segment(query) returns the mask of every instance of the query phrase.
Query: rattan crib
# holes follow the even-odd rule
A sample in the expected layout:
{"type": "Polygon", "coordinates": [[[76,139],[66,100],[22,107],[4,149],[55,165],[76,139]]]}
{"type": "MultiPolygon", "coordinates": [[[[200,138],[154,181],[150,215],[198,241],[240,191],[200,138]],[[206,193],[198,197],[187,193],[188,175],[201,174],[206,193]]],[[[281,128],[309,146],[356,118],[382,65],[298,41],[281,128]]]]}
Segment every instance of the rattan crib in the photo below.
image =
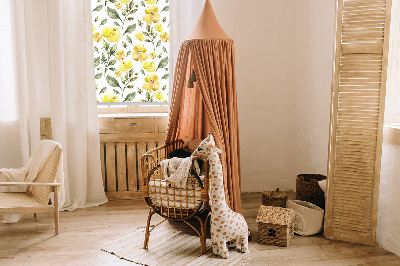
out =
{"type": "Polygon", "coordinates": [[[157,226],[166,220],[175,221],[183,221],[196,231],[200,237],[201,249],[203,255],[206,251],[206,224],[210,216],[209,207],[209,192],[208,194],[209,183],[208,162],[203,157],[197,156],[192,158],[192,161],[199,160],[203,161],[202,168],[203,178],[196,174],[193,168],[193,163],[186,187],[180,188],[175,187],[174,184],[164,180],[161,171],[160,162],[165,159],[169,159],[169,154],[174,151],[183,147],[183,140],[178,140],[171,143],[154,149],[147,152],[143,155],[141,160],[142,178],[142,189],[145,202],[150,206],[150,210],[147,222],[144,248],[147,249],[149,240],[150,232],[157,226]],[[156,213],[165,218],[164,220],[150,229],[151,216],[156,213]],[[188,220],[192,218],[198,219],[200,225],[200,233],[188,220]]]}

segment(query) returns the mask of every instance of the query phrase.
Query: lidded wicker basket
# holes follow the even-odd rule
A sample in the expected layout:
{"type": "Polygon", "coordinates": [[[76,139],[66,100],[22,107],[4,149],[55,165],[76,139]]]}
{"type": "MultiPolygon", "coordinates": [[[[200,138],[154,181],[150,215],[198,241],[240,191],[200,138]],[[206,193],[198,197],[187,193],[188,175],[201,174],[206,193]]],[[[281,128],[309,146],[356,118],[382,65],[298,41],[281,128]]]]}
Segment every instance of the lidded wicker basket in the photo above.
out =
{"type": "Polygon", "coordinates": [[[317,182],[326,179],[326,176],[318,174],[299,174],[296,178],[296,199],[299,200],[310,202],[314,204],[323,209],[325,209],[325,196],[323,191],[317,182]]]}
{"type": "Polygon", "coordinates": [[[271,191],[264,191],[262,195],[262,205],[270,206],[279,207],[285,208],[286,206],[287,197],[287,193],[284,192],[279,190],[279,188],[275,189],[277,190],[271,191]]]}
{"type": "Polygon", "coordinates": [[[258,214],[256,222],[258,223],[258,242],[260,243],[273,245],[285,247],[288,246],[294,235],[294,220],[297,213],[292,209],[261,205],[258,214]]]}

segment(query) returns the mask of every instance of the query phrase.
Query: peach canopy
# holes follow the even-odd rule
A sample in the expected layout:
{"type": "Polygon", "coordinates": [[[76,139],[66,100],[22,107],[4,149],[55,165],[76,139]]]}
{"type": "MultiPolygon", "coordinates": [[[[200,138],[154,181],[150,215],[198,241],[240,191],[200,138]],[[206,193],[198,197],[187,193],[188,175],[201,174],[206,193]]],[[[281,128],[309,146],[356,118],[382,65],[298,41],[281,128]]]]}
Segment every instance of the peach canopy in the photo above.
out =
{"type": "Polygon", "coordinates": [[[181,45],[177,61],[171,98],[169,124],[166,139],[166,144],[178,139],[204,139],[210,131],[215,139],[217,147],[222,150],[221,160],[224,174],[224,181],[227,204],[236,212],[241,212],[241,190],[240,167],[239,135],[235,73],[235,56],[233,40],[223,31],[216,18],[210,3],[206,0],[205,5],[195,28],[191,35],[189,40],[184,41],[181,45]]]}

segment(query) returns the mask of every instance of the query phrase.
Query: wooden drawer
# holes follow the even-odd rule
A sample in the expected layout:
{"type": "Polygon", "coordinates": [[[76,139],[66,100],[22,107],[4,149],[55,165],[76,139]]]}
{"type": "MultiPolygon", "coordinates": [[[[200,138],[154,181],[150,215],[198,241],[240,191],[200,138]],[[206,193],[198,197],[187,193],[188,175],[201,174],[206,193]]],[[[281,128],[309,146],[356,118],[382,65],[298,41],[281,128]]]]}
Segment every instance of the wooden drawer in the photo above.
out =
{"type": "Polygon", "coordinates": [[[114,127],[115,133],[154,133],[155,131],[155,119],[150,117],[145,117],[147,118],[114,118],[114,127]]]}
{"type": "Polygon", "coordinates": [[[113,118],[104,117],[100,117],[99,120],[99,133],[102,134],[107,134],[114,133],[114,129],[113,118]]]}
{"type": "Polygon", "coordinates": [[[161,118],[157,118],[158,122],[158,132],[161,133],[165,133],[167,132],[168,122],[168,117],[159,117],[161,118]]]}

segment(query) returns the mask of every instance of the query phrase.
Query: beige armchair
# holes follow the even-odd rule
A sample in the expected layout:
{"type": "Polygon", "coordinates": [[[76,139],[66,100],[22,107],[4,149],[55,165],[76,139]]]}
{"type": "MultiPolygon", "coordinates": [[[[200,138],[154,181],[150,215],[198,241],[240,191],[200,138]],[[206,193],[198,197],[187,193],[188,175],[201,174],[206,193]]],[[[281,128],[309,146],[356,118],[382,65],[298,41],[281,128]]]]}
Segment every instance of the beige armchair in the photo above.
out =
{"type": "Polygon", "coordinates": [[[36,218],[36,213],[54,212],[55,226],[55,234],[58,235],[59,210],[58,205],[58,191],[61,183],[54,183],[56,173],[61,158],[62,150],[58,145],[51,154],[37,175],[33,182],[0,182],[0,186],[27,186],[27,190],[24,192],[0,192],[0,215],[7,214],[21,214],[34,213],[36,218]],[[50,193],[54,191],[54,203],[50,205],[49,202],[50,193]]]}

